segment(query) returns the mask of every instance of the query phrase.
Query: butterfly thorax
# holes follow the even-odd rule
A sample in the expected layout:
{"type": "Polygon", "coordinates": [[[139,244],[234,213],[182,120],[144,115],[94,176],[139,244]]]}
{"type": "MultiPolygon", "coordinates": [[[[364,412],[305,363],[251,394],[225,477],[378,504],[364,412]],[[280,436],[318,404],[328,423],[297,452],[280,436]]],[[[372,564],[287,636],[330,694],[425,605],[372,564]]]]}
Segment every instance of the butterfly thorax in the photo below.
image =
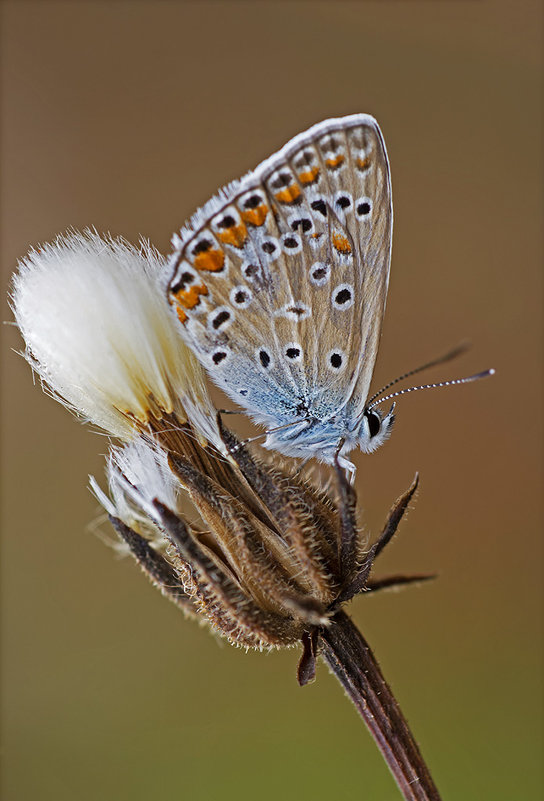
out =
{"type": "Polygon", "coordinates": [[[313,405],[301,398],[297,407],[293,407],[290,415],[287,410],[282,423],[278,426],[278,416],[270,416],[266,419],[259,415],[254,417],[266,424],[270,431],[264,444],[267,448],[279,451],[286,456],[304,458],[313,457],[324,463],[332,464],[338,453],[341,463],[348,464],[344,458],[350,451],[357,447],[368,453],[377,449],[389,436],[394,420],[393,409],[383,417],[377,410],[354,415],[353,404],[348,404],[341,410],[331,411],[324,402],[313,405]]]}
{"type": "Polygon", "coordinates": [[[324,421],[312,416],[303,418],[299,422],[280,430],[274,431],[268,435],[264,444],[267,448],[279,451],[287,456],[304,458],[313,457],[325,463],[332,463],[341,443],[343,443],[341,450],[343,454],[347,453],[357,446],[357,433],[349,430],[347,422],[344,416],[332,417],[324,421]]]}

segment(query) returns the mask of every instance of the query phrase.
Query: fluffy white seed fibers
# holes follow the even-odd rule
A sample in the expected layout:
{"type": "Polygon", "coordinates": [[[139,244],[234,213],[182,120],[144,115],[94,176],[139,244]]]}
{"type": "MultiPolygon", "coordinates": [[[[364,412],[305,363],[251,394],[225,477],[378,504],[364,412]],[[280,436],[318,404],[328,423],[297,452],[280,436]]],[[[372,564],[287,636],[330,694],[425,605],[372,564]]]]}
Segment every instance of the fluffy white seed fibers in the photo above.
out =
{"type": "Polygon", "coordinates": [[[94,477],[90,477],[91,487],[95,495],[108,514],[119,518],[129,527],[150,538],[158,538],[161,542],[165,539],[151,523],[157,516],[153,503],[156,498],[173,510],[180,510],[181,494],[179,483],[169,467],[166,453],[160,448],[144,438],[139,438],[122,447],[112,448],[108,456],[107,470],[110,498],[100,489],[94,477]]]}
{"type": "Polygon", "coordinates": [[[25,340],[28,361],[59,400],[74,411],[113,435],[129,440],[137,432],[131,417],[144,424],[152,413],[176,411],[187,416],[198,431],[216,446],[221,447],[215,420],[215,412],[206,392],[202,368],[178,335],[159,277],[165,261],[159,253],[143,242],[139,251],[121,239],[103,238],[91,231],[69,233],[29,253],[21,262],[13,283],[12,304],[16,320],[25,340]]]}

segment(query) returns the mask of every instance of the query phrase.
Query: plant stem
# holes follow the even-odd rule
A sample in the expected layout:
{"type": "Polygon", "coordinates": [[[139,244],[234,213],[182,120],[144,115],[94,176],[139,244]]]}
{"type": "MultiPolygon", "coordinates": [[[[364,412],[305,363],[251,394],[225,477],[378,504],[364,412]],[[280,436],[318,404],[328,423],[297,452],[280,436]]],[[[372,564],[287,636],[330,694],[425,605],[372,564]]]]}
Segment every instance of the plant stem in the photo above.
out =
{"type": "Polygon", "coordinates": [[[440,801],[440,796],[406,721],[392,692],[385,680],[370,647],[357,628],[346,614],[340,610],[334,617],[330,625],[320,630],[321,655],[340,682],[362,717],[381,751],[406,801],[440,801]]]}

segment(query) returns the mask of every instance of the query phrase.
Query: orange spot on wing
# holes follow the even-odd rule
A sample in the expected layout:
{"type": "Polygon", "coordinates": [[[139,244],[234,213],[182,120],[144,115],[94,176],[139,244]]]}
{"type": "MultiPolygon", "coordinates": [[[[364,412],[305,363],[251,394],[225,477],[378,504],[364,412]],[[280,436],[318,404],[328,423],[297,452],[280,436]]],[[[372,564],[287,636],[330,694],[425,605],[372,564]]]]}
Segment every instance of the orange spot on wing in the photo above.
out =
{"type": "Polygon", "coordinates": [[[299,173],[298,176],[299,179],[302,184],[310,184],[316,181],[319,176],[320,168],[317,166],[306,171],[299,173]]]}
{"type": "Polygon", "coordinates": [[[300,187],[296,184],[291,184],[291,185],[282,190],[275,194],[277,200],[282,203],[291,203],[295,201],[300,197],[301,193],[300,187]]]}
{"type": "Polygon", "coordinates": [[[231,245],[237,248],[242,248],[247,239],[247,229],[245,224],[242,222],[237,225],[234,225],[222,232],[217,234],[218,237],[221,242],[231,245]]]}
{"type": "Polygon", "coordinates": [[[177,315],[181,323],[184,324],[188,321],[188,317],[186,313],[182,308],[178,306],[176,310],[177,315]]]}
{"type": "Polygon", "coordinates": [[[261,204],[253,209],[246,210],[241,213],[242,218],[245,222],[254,226],[261,226],[264,222],[268,213],[268,208],[266,204],[261,204]]]}
{"type": "Polygon", "coordinates": [[[224,266],[225,256],[221,250],[215,249],[210,249],[208,250],[197,254],[194,259],[194,265],[197,270],[202,270],[212,272],[220,271],[224,266]]]}
{"type": "Polygon", "coordinates": [[[178,304],[186,309],[193,309],[200,301],[200,295],[208,295],[208,288],[203,284],[198,285],[194,285],[185,290],[181,290],[174,296],[178,304]]]}
{"type": "Polygon", "coordinates": [[[371,162],[369,157],[363,158],[358,157],[356,160],[356,164],[357,166],[360,170],[364,170],[369,167],[369,166],[371,162]]]}
{"type": "Polygon", "coordinates": [[[343,254],[348,254],[352,252],[351,246],[347,238],[341,234],[333,233],[332,240],[333,245],[335,249],[339,252],[343,254]]]}
{"type": "Polygon", "coordinates": [[[345,160],[345,156],[339,153],[337,156],[326,159],[325,163],[329,168],[334,169],[339,167],[343,164],[345,160]]]}

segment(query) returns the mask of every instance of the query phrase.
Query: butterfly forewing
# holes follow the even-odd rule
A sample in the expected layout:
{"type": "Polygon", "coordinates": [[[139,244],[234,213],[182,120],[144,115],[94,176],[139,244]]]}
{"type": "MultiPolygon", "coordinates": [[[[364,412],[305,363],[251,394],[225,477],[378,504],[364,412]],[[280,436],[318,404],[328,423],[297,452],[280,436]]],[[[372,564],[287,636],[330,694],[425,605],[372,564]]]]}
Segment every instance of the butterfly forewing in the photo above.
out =
{"type": "Polygon", "coordinates": [[[310,417],[326,419],[348,406],[355,417],[366,398],[376,355],[386,297],[390,256],[392,217],[390,181],[386,152],[377,123],[365,114],[326,121],[301,134],[247,176],[225,188],[198,212],[175,240],[168,297],[178,313],[182,334],[216,383],[257,418],[274,426],[310,417]]]}

